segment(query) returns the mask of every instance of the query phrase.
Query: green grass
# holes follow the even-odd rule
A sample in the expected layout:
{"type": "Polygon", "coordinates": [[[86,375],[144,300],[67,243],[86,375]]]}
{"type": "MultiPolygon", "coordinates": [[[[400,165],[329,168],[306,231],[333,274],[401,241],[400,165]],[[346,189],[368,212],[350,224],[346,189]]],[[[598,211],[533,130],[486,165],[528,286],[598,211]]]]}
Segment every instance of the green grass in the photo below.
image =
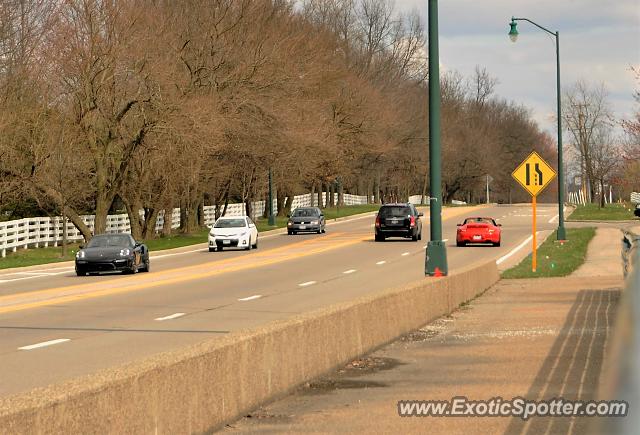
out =
{"type": "Polygon", "coordinates": [[[16,252],[7,252],[6,258],[0,258],[0,269],[29,266],[73,260],[78,249],[79,245],[77,243],[67,245],[67,255],[62,257],[62,247],[50,247],[24,250],[19,248],[16,252]]]}
{"type": "Polygon", "coordinates": [[[584,263],[588,245],[595,234],[595,228],[585,228],[567,229],[567,237],[568,241],[564,243],[560,243],[556,241],[552,234],[537,250],[537,270],[534,274],[531,269],[532,256],[530,254],[516,266],[502,273],[502,278],[525,278],[548,277],[559,277],[569,275],[584,263]]]}
{"type": "Polygon", "coordinates": [[[608,204],[603,208],[599,208],[599,204],[594,204],[578,205],[576,209],[571,214],[568,219],[573,220],[597,220],[595,221],[609,220],[613,221],[638,219],[633,214],[634,210],[632,205],[627,203],[608,204]]]}
{"type": "MultiPolygon", "coordinates": [[[[14,253],[9,251],[6,258],[0,258],[0,269],[4,269],[60,262],[73,260],[79,247],[79,243],[68,244],[68,251],[66,256],[62,258],[62,247],[54,247],[31,249],[19,249],[14,253]]],[[[193,245],[207,242],[208,227],[191,234],[175,234],[150,240],[144,242],[148,247],[150,251],[157,251],[193,245]]],[[[348,206],[337,208],[327,208],[323,210],[327,221],[337,218],[361,213],[377,211],[380,205],[373,204],[369,205],[348,206]]],[[[286,227],[288,218],[278,216],[275,227],[269,227],[267,219],[260,219],[256,222],[259,232],[286,227]]]]}
{"type": "Polygon", "coordinates": [[[210,229],[206,228],[197,231],[197,232],[189,234],[182,234],[178,233],[165,237],[161,237],[149,240],[144,242],[151,252],[155,251],[175,248],[207,242],[207,236],[210,229]]]}

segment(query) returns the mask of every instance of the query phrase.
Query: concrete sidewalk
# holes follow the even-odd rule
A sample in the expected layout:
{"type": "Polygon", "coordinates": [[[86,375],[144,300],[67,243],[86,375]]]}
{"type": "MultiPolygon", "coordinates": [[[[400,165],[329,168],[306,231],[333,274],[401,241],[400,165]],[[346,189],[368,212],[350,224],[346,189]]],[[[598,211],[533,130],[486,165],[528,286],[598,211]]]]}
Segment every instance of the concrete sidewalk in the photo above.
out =
{"type": "Polygon", "coordinates": [[[617,228],[602,227],[597,229],[596,234],[589,244],[586,258],[584,264],[571,275],[577,277],[612,276],[620,276],[622,272],[621,253],[621,243],[623,234],[621,230],[617,228]]]}
{"type": "MultiPolygon", "coordinates": [[[[457,395],[476,400],[488,400],[497,396],[507,399],[519,396],[532,400],[559,397],[584,400],[595,398],[620,291],[623,284],[619,256],[605,257],[595,248],[588,253],[590,261],[580,273],[586,276],[520,280],[503,280],[483,295],[454,313],[404,337],[324,378],[311,382],[289,397],[255,411],[245,418],[226,427],[225,431],[237,433],[267,432],[272,433],[439,433],[443,434],[492,433],[584,433],[592,419],[558,417],[552,418],[534,417],[525,422],[519,418],[499,417],[398,417],[398,400],[449,400],[457,395]],[[599,276],[602,270],[614,272],[618,271],[609,276],[599,276]]],[[[610,234],[603,233],[595,241],[597,246],[607,240],[611,243],[610,234]]]]}

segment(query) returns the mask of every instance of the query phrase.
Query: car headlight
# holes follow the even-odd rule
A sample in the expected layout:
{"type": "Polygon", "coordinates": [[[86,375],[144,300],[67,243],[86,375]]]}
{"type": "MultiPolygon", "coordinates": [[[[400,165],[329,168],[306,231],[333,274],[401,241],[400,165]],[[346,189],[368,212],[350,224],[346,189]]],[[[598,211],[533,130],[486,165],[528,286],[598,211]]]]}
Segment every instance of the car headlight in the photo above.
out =
{"type": "Polygon", "coordinates": [[[318,224],[318,220],[313,220],[315,221],[311,221],[311,225],[316,225],[318,224]]]}
{"type": "Polygon", "coordinates": [[[287,223],[288,226],[292,226],[293,224],[293,223],[290,219],[287,223]]]}
{"type": "Polygon", "coordinates": [[[129,256],[131,253],[130,249],[126,248],[120,251],[120,256],[129,256]]]}
{"type": "Polygon", "coordinates": [[[81,250],[76,253],[76,258],[80,259],[85,258],[85,251],[81,250]]]}

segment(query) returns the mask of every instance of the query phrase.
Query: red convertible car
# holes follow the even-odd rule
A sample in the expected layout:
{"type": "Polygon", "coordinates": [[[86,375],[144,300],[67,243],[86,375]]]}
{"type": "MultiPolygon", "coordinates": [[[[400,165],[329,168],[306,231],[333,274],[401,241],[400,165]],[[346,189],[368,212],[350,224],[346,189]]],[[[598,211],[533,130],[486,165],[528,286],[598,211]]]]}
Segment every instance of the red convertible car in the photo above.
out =
{"type": "Polygon", "coordinates": [[[469,243],[491,243],[495,246],[500,246],[501,240],[501,224],[497,224],[494,219],[483,217],[472,217],[465,219],[463,223],[458,225],[456,240],[457,246],[464,246],[469,243]]]}

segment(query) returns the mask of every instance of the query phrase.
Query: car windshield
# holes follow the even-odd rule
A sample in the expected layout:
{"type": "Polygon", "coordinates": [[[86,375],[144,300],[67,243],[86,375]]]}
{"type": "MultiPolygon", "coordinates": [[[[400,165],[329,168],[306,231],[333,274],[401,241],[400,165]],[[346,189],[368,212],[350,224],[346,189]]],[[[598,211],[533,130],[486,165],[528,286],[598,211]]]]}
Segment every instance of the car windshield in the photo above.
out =
{"type": "Polygon", "coordinates": [[[292,217],[316,217],[319,215],[316,209],[308,209],[301,208],[294,210],[292,217]]]}
{"type": "Polygon", "coordinates": [[[477,223],[495,225],[495,223],[493,219],[487,218],[469,218],[465,220],[464,224],[477,223]]]}
{"type": "Polygon", "coordinates": [[[129,235],[99,235],[92,238],[87,245],[88,248],[97,248],[116,247],[123,248],[131,246],[131,239],[129,235]]]}
{"type": "Polygon", "coordinates": [[[409,207],[400,206],[402,207],[384,207],[380,209],[379,214],[382,217],[406,217],[411,215],[411,211],[409,207]]]}
{"type": "Polygon", "coordinates": [[[239,218],[235,219],[219,219],[216,223],[214,227],[217,228],[233,228],[244,227],[246,226],[246,222],[244,218],[239,218]]]}

